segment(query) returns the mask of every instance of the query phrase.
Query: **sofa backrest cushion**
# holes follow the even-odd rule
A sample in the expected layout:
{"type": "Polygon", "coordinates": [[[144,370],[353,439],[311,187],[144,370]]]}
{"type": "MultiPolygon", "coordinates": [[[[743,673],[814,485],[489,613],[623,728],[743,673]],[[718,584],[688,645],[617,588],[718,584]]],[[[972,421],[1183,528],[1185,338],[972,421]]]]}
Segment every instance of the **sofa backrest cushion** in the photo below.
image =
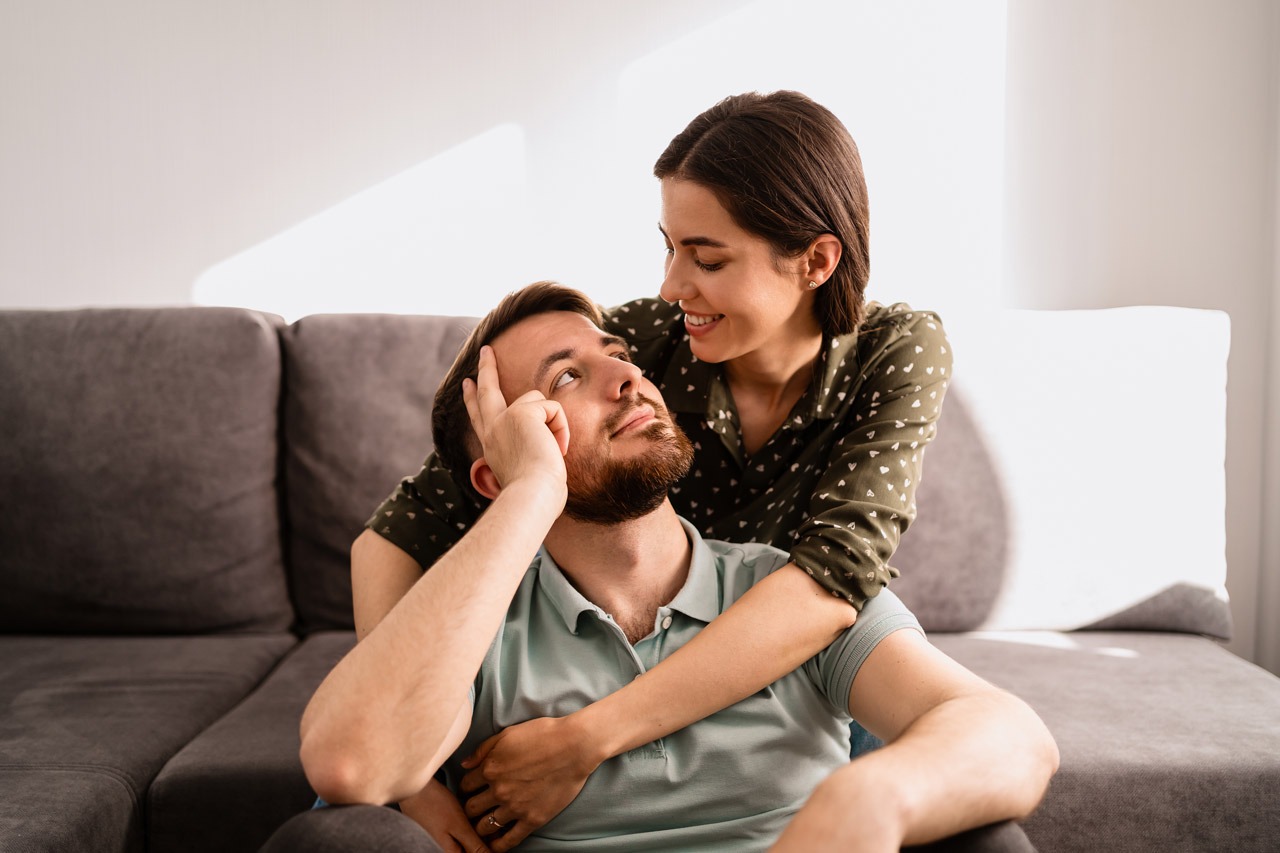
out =
{"type": "Polygon", "coordinates": [[[240,309],[159,308],[0,312],[0,422],[5,426],[0,458],[0,630],[11,633],[151,634],[281,630],[292,622],[281,556],[277,472],[277,434],[280,378],[279,319],[240,309]]]}
{"type": "Polygon", "coordinates": [[[1133,629],[1183,631],[1227,638],[1231,630],[1225,585],[1225,448],[1228,317],[1217,311],[1145,306],[1109,309],[1061,311],[1010,310],[944,317],[954,355],[954,372],[935,442],[928,448],[917,498],[919,513],[892,562],[903,574],[893,587],[929,629],[1133,629]]]}
{"type": "Polygon", "coordinates": [[[286,376],[283,425],[287,506],[289,575],[300,628],[304,633],[353,627],[350,575],[350,547],[369,516],[404,476],[414,474],[431,451],[430,411],[436,388],[475,321],[448,317],[349,314],[306,316],[283,331],[286,376]]]}

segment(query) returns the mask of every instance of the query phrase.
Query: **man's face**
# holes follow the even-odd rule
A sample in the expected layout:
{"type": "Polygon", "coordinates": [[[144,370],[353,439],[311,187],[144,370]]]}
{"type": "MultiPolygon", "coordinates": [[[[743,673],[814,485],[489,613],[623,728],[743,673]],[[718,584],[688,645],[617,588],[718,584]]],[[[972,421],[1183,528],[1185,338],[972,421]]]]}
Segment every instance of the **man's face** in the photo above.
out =
{"type": "Polygon", "coordinates": [[[687,472],[694,452],[686,436],[673,422],[657,390],[631,361],[625,341],[601,331],[587,317],[571,312],[549,312],[524,319],[491,342],[497,362],[501,390],[508,403],[532,389],[561,405],[569,424],[569,449],[565,459],[568,489],[567,515],[582,521],[609,525],[641,516],[660,506],[671,486],[687,472]]]}

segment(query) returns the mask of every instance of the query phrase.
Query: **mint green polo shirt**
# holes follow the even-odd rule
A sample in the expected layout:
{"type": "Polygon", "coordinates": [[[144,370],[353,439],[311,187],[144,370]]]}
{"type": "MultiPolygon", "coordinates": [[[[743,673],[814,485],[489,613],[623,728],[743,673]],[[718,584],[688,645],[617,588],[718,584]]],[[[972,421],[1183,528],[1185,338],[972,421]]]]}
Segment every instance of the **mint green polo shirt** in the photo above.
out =
{"type": "MultiPolygon", "coordinates": [[[[820,781],[849,760],[847,699],[858,668],[882,638],[901,628],[921,629],[914,617],[893,593],[884,591],[866,604],[854,627],[797,670],[754,695],[683,730],[601,764],[569,807],[521,844],[527,851],[747,851],[767,849],[820,781]]],[[[535,717],[567,715],[615,691],[680,648],[757,581],[788,562],[787,553],[763,544],[739,545],[701,538],[696,529],[682,519],[693,549],[687,581],[672,601],[657,611],[653,632],[632,647],[611,617],[580,594],[543,549],[532,562],[473,684],[473,721],[464,743],[445,765],[454,790],[462,774],[459,762],[486,738],[506,727],[535,717]]]]}

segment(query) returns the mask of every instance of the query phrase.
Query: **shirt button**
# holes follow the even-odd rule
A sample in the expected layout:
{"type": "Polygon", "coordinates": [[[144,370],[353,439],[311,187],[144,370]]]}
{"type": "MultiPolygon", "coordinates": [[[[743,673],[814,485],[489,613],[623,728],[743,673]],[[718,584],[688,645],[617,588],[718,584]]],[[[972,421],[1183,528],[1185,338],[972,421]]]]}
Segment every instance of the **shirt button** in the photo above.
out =
{"type": "Polygon", "coordinates": [[[661,628],[664,630],[669,629],[672,623],[672,617],[669,615],[662,620],[661,624],[661,628]]]}

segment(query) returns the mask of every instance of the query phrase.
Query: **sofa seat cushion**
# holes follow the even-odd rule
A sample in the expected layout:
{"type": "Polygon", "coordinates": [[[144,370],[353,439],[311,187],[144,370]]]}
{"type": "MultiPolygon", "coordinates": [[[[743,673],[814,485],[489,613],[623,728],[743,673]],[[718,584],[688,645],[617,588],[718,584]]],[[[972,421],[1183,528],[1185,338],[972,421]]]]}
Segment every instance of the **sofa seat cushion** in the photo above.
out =
{"type": "Polygon", "coordinates": [[[315,797],[304,776],[299,757],[299,723],[304,707],[321,681],[355,642],[354,632],[320,632],[309,637],[287,655],[259,688],[228,714],[197,737],[168,762],[150,788],[147,813],[149,853],[224,853],[228,851],[256,851],[284,821],[311,806],[315,797]]]}
{"type": "Polygon", "coordinates": [[[1204,638],[1180,634],[1128,632],[986,632],[931,636],[937,646],[991,682],[1024,698],[1040,715],[1057,739],[1062,763],[1043,804],[1024,824],[1037,847],[1059,853],[1126,850],[1273,852],[1280,831],[1280,680],[1204,638]]]}
{"type": "Polygon", "coordinates": [[[297,640],[283,634],[197,637],[0,637],[0,782],[7,794],[0,798],[0,834],[8,850],[37,851],[142,851],[145,797],[150,782],[173,754],[247,695],[297,640]]]}

